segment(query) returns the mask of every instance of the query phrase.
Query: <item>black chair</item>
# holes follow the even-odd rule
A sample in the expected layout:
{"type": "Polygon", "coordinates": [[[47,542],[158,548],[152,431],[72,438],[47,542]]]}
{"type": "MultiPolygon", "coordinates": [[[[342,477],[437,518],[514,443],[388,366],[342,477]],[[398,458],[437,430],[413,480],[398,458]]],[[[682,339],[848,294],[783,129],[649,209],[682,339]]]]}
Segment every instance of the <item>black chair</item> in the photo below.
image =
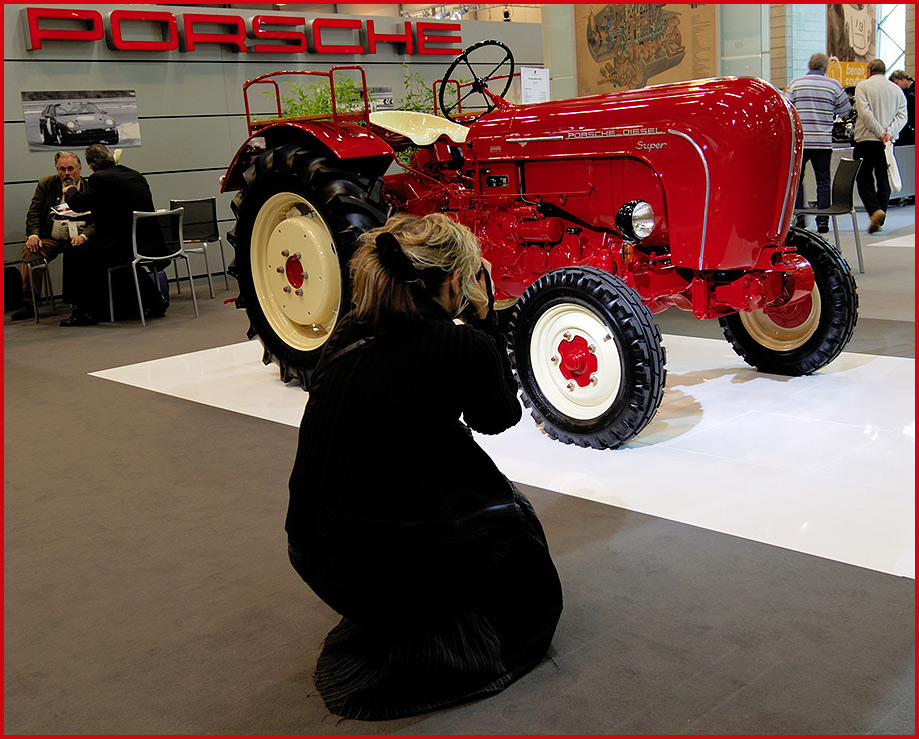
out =
{"type": "MultiPolygon", "coordinates": [[[[210,298],[215,298],[211,270],[209,266],[208,251],[208,246],[213,243],[219,244],[226,289],[229,289],[228,276],[223,244],[217,220],[217,210],[216,197],[182,200],[170,200],[170,209],[185,208],[184,225],[185,252],[203,254],[205,259],[205,266],[209,288],[210,298]],[[198,243],[202,246],[191,248],[187,246],[191,243],[198,243]]],[[[178,287],[178,273],[176,275],[178,287]]]]}
{"type": "MultiPolygon", "coordinates": [[[[146,212],[134,211],[132,227],[132,244],[135,258],[129,263],[108,268],[109,305],[111,322],[115,322],[114,299],[112,284],[112,272],[121,269],[130,268],[133,275],[141,322],[145,326],[144,308],[142,300],[137,265],[146,265],[152,269],[155,283],[159,285],[158,272],[164,272],[168,264],[182,260],[186,262],[187,275],[196,318],[199,316],[189,261],[184,249],[183,228],[183,208],[146,212]]],[[[178,285],[178,270],[176,266],[176,281],[178,285]]]]}
{"type": "Polygon", "coordinates": [[[39,317],[38,306],[41,298],[40,294],[36,293],[33,276],[35,272],[42,272],[41,282],[50,299],[52,310],[52,314],[56,315],[56,305],[53,286],[51,279],[48,261],[42,257],[37,257],[32,259],[17,259],[4,262],[4,267],[15,266],[25,264],[27,268],[29,287],[31,293],[35,322],[39,324],[39,317]]]}
{"type": "Polygon", "coordinates": [[[795,216],[814,215],[826,215],[832,218],[836,248],[841,251],[837,220],[837,216],[850,214],[852,219],[857,253],[859,272],[864,273],[860,236],[854,204],[854,190],[856,176],[863,160],[840,159],[833,177],[831,206],[824,208],[796,208],[794,212],[795,216]]]}

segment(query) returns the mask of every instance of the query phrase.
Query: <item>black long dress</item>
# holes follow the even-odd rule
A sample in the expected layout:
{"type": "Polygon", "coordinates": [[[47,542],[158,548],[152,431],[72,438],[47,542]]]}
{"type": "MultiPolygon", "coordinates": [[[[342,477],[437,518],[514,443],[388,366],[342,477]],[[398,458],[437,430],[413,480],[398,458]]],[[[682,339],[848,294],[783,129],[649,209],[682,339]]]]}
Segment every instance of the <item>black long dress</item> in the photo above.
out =
{"type": "Polygon", "coordinates": [[[286,524],[292,565],[318,596],[344,617],[325,639],[315,674],[315,682],[330,712],[350,718],[377,720],[416,714],[500,691],[545,658],[562,610],[562,589],[540,524],[531,506],[476,443],[465,424],[481,433],[498,433],[519,421],[521,412],[506,352],[492,316],[474,327],[457,325],[432,301],[424,320],[402,323],[371,337],[347,316],[330,339],[312,379],[290,483],[290,501],[286,524]]]}

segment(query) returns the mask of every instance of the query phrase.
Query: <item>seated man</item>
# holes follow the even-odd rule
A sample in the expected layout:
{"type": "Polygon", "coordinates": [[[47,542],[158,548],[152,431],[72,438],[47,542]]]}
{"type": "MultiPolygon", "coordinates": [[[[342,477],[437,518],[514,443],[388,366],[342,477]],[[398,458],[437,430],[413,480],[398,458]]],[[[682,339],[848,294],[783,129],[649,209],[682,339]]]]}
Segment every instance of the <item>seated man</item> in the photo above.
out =
{"type": "MultiPolygon", "coordinates": [[[[72,315],[61,322],[61,326],[83,326],[97,323],[108,315],[108,267],[130,263],[133,258],[132,234],[133,211],[155,211],[149,184],[141,173],[116,163],[108,147],[95,143],[85,150],[85,157],[94,174],[88,178],[86,189],[80,192],[74,187],[67,189],[65,196],[72,209],[79,212],[92,211],[95,228],[93,239],[83,247],[67,250],[64,257],[64,299],[73,306],[72,315]]],[[[155,317],[164,315],[169,303],[144,270],[138,266],[142,274],[139,283],[146,316],[155,317]]]]}
{"type": "MultiPolygon", "coordinates": [[[[75,186],[79,192],[85,188],[85,181],[81,177],[81,161],[76,154],[66,151],[59,151],[54,156],[57,174],[41,178],[38,182],[27,213],[26,226],[27,239],[22,252],[22,259],[33,259],[36,265],[42,257],[50,262],[58,255],[70,247],[83,245],[93,235],[93,227],[79,221],[74,224],[78,234],[71,236],[67,221],[53,218],[52,207],[62,204],[64,187],[75,186]]],[[[24,303],[10,315],[12,320],[22,320],[33,316],[27,264],[22,264],[22,272],[24,303]]],[[[41,280],[36,278],[34,284],[34,294],[41,297],[42,286],[41,280]]]]}

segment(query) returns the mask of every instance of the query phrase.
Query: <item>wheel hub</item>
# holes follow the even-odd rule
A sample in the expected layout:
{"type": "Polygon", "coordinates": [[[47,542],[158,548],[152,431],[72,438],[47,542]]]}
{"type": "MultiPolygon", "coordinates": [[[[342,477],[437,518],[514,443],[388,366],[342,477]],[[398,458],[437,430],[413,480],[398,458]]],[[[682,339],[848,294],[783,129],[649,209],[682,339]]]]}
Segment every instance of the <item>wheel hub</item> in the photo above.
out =
{"type": "Polygon", "coordinates": [[[302,325],[327,323],[332,317],[331,313],[338,310],[337,297],[330,294],[329,281],[321,277],[338,271],[337,257],[327,231],[317,219],[304,216],[287,217],[277,225],[271,233],[265,254],[267,262],[266,271],[270,287],[281,311],[292,321],[302,325]]]}
{"type": "Polygon", "coordinates": [[[811,316],[813,309],[813,301],[809,294],[806,298],[790,305],[775,309],[766,309],[765,312],[774,323],[783,328],[790,329],[800,327],[811,316]]]}
{"type": "Polygon", "coordinates": [[[304,272],[302,263],[298,256],[290,256],[287,261],[285,270],[288,282],[295,289],[302,287],[304,280],[304,272]]]}
{"type": "Polygon", "coordinates": [[[582,306],[570,303],[561,303],[547,309],[534,323],[530,340],[530,354],[534,378],[546,400],[564,415],[581,420],[596,419],[609,409],[615,401],[622,383],[622,360],[618,347],[609,330],[596,314],[582,306]]]}
{"type": "Polygon", "coordinates": [[[559,366],[562,375],[569,380],[573,380],[582,388],[591,383],[591,376],[598,371],[598,361],[596,355],[591,351],[591,347],[583,336],[577,336],[569,340],[563,340],[558,347],[558,352],[561,359],[559,366]]]}
{"type": "Polygon", "coordinates": [[[807,297],[790,305],[776,309],[765,309],[742,313],[738,316],[749,336],[762,346],[774,351],[793,351],[805,345],[817,331],[821,313],[821,298],[816,285],[807,297]]]}

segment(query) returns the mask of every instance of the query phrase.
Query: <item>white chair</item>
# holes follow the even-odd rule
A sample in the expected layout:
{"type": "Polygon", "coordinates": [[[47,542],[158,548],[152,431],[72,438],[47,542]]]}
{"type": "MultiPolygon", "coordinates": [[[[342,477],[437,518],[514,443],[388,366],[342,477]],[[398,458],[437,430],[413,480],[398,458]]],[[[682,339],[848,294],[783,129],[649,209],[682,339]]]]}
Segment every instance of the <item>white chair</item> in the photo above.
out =
{"type": "MultiPolygon", "coordinates": [[[[130,268],[132,272],[142,325],[146,326],[137,267],[141,265],[149,266],[153,270],[154,282],[158,286],[157,273],[164,272],[168,264],[184,260],[186,264],[187,275],[196,318],[199,316],[189,261],[184,249],[183,228],[183,208],[149,212],[133,211],[132,242],[134,257],[131,263],[108,268],[109,305],[111,322],[115,320],[112,284],[112,273],[119,269],[130,268]]],[[[176,281],[178,285],[179,278],[176,266],[176,281]]]]}
{"type": "MultiPolygon", "coordinates": [[[[219,244],[226,289],[229,289],[228,276],[223,244],[218,225],[216,196],[207,198],[178,200],[170,200],[170,209],[185,208],[184,226],[185,252],[203,254],[205,262],[210,298],[215,298],[212,277],[212,272],[209,265],[208,252],[208,245],[215,243],[219,244]],[[202,245],[192,248],[187,245],[194,243],[202,245]]],[[[177,285],[178,287],[178,276],[176,272],[177,285]]]]}

